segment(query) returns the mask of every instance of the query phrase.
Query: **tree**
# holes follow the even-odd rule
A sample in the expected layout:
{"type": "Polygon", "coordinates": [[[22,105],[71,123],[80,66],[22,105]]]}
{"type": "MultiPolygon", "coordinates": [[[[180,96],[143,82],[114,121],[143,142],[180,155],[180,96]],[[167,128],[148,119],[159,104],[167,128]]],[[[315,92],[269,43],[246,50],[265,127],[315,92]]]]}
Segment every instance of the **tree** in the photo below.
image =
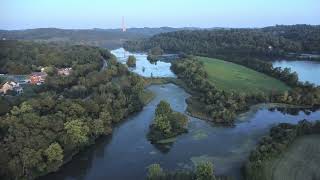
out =
{"type": "Polygon", "coordinates": [[[88,136],[89,130],[89,129],[87,125],[81,120],[80,119],[76,119],[65,123],[64,125],[64,129],[66,130],[68,141],[70,141],[73,145],[80,146],[86,143],[87,143],[88,139],[87,134],[88,136]]]}
{"type": "Polygon", "coordinates": [[[170,104],[165,101],[162,100],[157,106],[153,123],[150,126],[150,130],[148,134],[148,139],[155,143],[160,140],[173,137],[183,133],[187,132],[186,128],[188,120],[187,116],[181,113],[177,112],[175,112],[171,109],[170,104]]]}
{"type": "Polygon", "coordinates": [[[171,114],[172,110],[169,103],[165,101],[161,100],[159,104],[157,106],[155,114],[157,116],[166,116],[170,114],[171,114]]]}
{"type": "Polygon", "coordinates": [[[106,133],[103,120],[101,119],[95,119],[94,121],[93,119],[92,126],[92,130],[91,130],[95,136],[98,136],[103,134],[106,133]]]}
{"type": "Polygon", "coordinates": [[[154,121],[154,127],[158,130],[165,136],[167,136],[171,134],[172,128],[169,120],[168,120],[167,116],[158,115],[158,117],[157,115],[154,121]]]}
{"type": "Polygon", "coordinates": [[[216,179],[213,173],[213,164],[210,162],[203,162],[199,163],[196,167],[196,180],[214,180],[216,179]]]}
{"type": "Polygon", "coordinates": [[[53,143],[45,150],[44,154],[46,155],[48,163],[47,165],[49,169],[53,170],[57,170],[62,164],[63,163],[63,159],[64,155],[63,156],[63,151],[59,143],[53,143]]]}
{"type": "Polygon", "coordinates": [[[187,126],[188,120],[187,116],[185,116],[185,115],[178,112],[173,112],[169,118],[172,119],[172,123],[171,124],[173,129],[183,129],[187,126]]]}
{"type": "Polygon", "coordinates": [[[15,115],[19,115],[27,113],[32,112],[32,110],[33,110],[31,105],[26,102],[24,102],[19,106],[21,107],[14,106],[12,110],[11,109],[11,114],[15,115]]]}
{"type": "Polygon", "coordinates": [[[158,56],[162,55],[164,52],[159,46],[155,46],[157,47],[154,47],[149,50],[149,54],[151,55],[158,56]]]}
{"type": "Polygon", "coordinates": [[[131,55],[128,57],[128,59],[126,63],[128,66],[129,67],[136,67],[136,60],[135,56],[131,55]]]}
{"type": "Polygon", "coordinates": [[[148,172],[147,179],[150,180],[157,180],[162,178],[160,177],[163,177],[165,175],[163,171],[163,170],[159,164],[151,164],[148,168],[148,172]]]}
{"type": "Polygon", "coordinates": [[[22,164],[22,173],[23,175],[28,177],[32,176],[32,170],[36,169],[39,165],[40,168],[40,162],[42,161],[41,152],[30,148],[24,148],[22,152],[21,150],[19,157],[20,156],[22,164]]]}
{"type": "Polygon", "coordinates": [[[60,145],[58,144],[60,143],[52,143],[45,151],[45,153],[47,157],[49,162],[57,161],[62,162],[63,158],[63,151],[60,145]]]}

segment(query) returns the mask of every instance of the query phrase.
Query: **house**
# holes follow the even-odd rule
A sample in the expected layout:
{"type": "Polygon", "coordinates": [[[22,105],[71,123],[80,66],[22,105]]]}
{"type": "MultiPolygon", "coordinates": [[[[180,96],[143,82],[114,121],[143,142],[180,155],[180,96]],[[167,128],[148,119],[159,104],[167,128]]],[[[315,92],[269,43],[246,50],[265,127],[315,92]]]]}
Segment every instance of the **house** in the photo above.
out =
{"type": "Polygon", "coordinates": [[[61,69],[57,69],[57,71],[58,75],[67,76],[69,76],[71,74],[72,68],[59,68],[61,69]]]}
{"type": "Polygon", "coordinates": [[[33,84],[39,85],[43,83],[44,83],[45,80],[47,76],[47,73],[43,72],[34,72],[30,75],[29,80],[30,78],[30,83],[33,84]]]}
{"type": "Polygon", "coordinates": [[[1,86],[0,91],[0,93],[7,94],[9,90],[10,91],[16,91],[16,93],[21,94],[23,92],[23,88],[21,87],[19,83],[13,81],[9,81],[5,83],[1,86]]]}

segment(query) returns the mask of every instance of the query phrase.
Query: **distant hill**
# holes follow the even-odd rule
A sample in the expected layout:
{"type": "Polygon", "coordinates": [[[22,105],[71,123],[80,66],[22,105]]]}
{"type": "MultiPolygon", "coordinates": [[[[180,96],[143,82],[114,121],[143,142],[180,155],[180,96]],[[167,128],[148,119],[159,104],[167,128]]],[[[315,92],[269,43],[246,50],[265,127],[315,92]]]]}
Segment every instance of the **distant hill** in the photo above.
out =
{"type": "Polygon", "coordinates": [[[179,28],[163,27],[158,28],[130,28],[124,33],[121,29],[66,29],[48,28],[44,28],[21,30],[0,30],[0,39],[13,40],[30,40],[44,42],[58,42],[74,44],[82,44],[102,47],[111,48],[109,49],[120,47],[124,41],[151,37],[152,36],[161,33],[171,32],[181,30],[193,30],[198,28],[179,28]]]}
{"type": "Polygon", "coordinates": [[[305,52],[314,53],[320,53],[320,25],[310,25],[300,24],[298,25],[278,25],[274,26],[266,27],[261,30],[264,32],[270,33],[273,35],[282,37],[286,39],[300,43],[303,51],[305,52]]]}
{"type": "Polygon", "coordinates": [[[280,57],[290,53],[320,53],[320,26],[304,25],[279,25],[263,28],[217,28],[213,29],[187,30],[177,31],[157,34],[148,39],[128,41],[124,45],[125,48],[132,51],[146,51],[156,46],[160,47],[167,52],[183,52],[189,54],[193,54],[214,57],[218,55],[235,55],[244,57],[248,56],[253,57],[260,57],[264,56],[271,57],[280,57]]]}

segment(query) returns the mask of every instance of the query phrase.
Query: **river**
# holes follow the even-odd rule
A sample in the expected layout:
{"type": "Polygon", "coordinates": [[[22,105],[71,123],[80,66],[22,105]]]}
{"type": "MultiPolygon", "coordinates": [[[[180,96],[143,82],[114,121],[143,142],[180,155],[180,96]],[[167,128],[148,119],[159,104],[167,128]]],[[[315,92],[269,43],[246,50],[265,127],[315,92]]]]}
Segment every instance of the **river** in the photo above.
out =
{"type": "Polygon", "coordinates": [[[297,72],[300,81],[304,81],[302,82],[308,81],[315,84],[316,85],[320,86],[320,62],[318,61],[290,61],[283,60],[279,61],[275,61],[273,64],[274,67],[279,67],[284,68],[288,67],[289,68],[293,71],[297,72]]]}
{"type": "Polygon", "coordinates": [[[302,112],[297,115],[292,115],[284,114],[276,110],[272,111],[264,109],[253,110],[249,115],[238,120],[235,127],[221,127],[213,126],[204,121],[190,117],[190,122],[188,127],[189,133],[179,136],[171,148],[166,151],[161,150],[149,143],[146,137],[150,124],[154,116],[154,112],[157,104],[163,99],[169,102],[173,109],[180,112],[184,112],[186,108],[185,99],[189,96],[183,89],[172,84],[165,85],[153,85],[148,88],[155,93],[156,97],[140,112],[130,117],[126,121],[115,128],[112,137],[102,138],[93,146],[77,155],[73,160],[62,167],[58,172],[48,175],[43,179],[50,180],[58,179],[61,180],[103,180],[110,179],[114,180],[137,179],[144,179],[147,166],[153,163],[160,163],[163,168],[171,170],[178,169],[189,169],[193,167],[193,163],[199,160],[206,159],[214,162],[216,174],[231,175],[240,179],[240,169],[257,142],[264,135],[266,135],[270,127],[280,122],[286,122],[295,123],[302,119],[315,120],[320,118],[320,111],[312,112],[308,115],[302,112]]]}
{"type": "MultiPolygon", "coordinates": [[[[172,84],[164,85],[153,85],[147,88],[154,93],[155,97],[150,103],[145,106],[141,112],[131,116],[122,123],[116,126],[111,136],[98,139],[96,144],[90,147],[76,155],[73,160],[63,166],[59,171],[40,178],[44,180],[109,180],[145,179],[148,166],[153,163],[160,163],[165,170],[188,169],[192,169],[195,163],[202,160],[213,161],[216,175],[231,175],[237,179],[241,179],[241,168],[247,159],[250,152],[262,136],[266,135],[271,127],[281,122],[296,123],[301,119],[316,120],[320,119],[320,111],[304,113],[303,111],[297,111],[295,115],[285,114],[277,110],[270,111],[265,106],[256,106],[246,113],[239,116],[234,127],[224,127],[211,125],[205,121],[195,118],[189,117],[190,121],[188,127],[189,132],[177,137],[176,141],[170,147],[164,148],[160,148],[150,144],[146,137],[150,124],[154,117],[154,112],[157,105],[161,100],[166,100],[175,111],[185,112],[187,106],[185,101],[190,95],[185,92],[182,88],[172,84]]],[[[160,65],[155,65],[145,62],[146,58],[146,54],[134,54],[137,59],[137,69],[130,69],[130,70],[148,78],[150,74],[143,72],[141,68],[144,67],[160,77],[174,77],[174,75],[170,70],[170,64],[160,65]]],[[[126,57],[120,58],[123,49],[115,53],[121,62],[125,63],[126,57]]]]}

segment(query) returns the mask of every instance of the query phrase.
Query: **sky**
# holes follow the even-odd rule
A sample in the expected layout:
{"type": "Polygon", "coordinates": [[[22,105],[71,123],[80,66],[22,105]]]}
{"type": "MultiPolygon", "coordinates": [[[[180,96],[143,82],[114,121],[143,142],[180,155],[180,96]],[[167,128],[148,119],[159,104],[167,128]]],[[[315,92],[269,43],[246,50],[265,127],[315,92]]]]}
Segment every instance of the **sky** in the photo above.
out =
{"type": "Polygon", "coordinates": [[[127,27],[161,27],[165,26],[176,27],[200,27],[204,28],[215,27],[261,27],[279,24],[320,24],[320,0],[0,0],[0,29],[21,29],[44,28],[51,27],[69,29],[114,28],[120,28],[123,16],[127,27]]]}

